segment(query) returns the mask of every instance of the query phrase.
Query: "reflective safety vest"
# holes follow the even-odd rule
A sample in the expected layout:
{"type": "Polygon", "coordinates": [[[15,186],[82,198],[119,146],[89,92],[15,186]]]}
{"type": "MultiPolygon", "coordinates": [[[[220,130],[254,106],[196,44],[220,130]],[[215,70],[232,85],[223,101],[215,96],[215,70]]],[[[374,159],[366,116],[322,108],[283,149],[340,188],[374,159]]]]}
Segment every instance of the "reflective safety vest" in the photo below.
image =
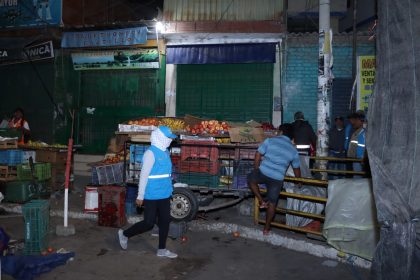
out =
{"type": "Polygon", "coordinates": [[[356,158],[362,158],[364,157],[365,145],[366,145],[365,138],[365,130],[366,129],[362,128],[355,139],[351,140],[349,144],[349,148],[350,150],[350,146],[357,146],[356,149],[356,158]]]}
{"type": "Polygon", "coordinates": [[[153,153],[155,161],[147,181],[144,198],[150,200],[166,199],[172,195],[172,190],[173,190],[171,174],[172,172],[172,164],[168,150],[164,151],[161,150],[155,146],[152,145],[149,149],[153,153]]]}

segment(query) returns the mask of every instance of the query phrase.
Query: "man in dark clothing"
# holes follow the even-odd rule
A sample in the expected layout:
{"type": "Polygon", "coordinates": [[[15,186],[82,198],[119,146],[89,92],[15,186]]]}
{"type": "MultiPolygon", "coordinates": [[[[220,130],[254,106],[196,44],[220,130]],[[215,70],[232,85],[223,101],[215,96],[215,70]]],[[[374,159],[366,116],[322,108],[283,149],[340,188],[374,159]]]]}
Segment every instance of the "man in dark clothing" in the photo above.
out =
{"type": "Polygon", "coordinates": [[[304,118],[304,114],[301,112],[296,112],[294,116],[295,121],[292,124],[293,135],[294,141],[299,152],[299,154],[308,155],[310,154],[310,150],[311,144],[315,150],[317,138],[312,127],[304,118]]]}
{"type": "MultiPolygon", "coordinates": [[[[329,141],[329,157],[342,158],[346,157],[346,153],[344,145],[345,143],[345,138],[344,121],[343,117],[335,117],[335,127],[330,130],[329,141]]],[[[328,169],[335,170],[346,170],[346,165],[341,162],[336,162],[330,161],[328,164],[328,169]]],[[[328,176],[330,180],[342,178],[344,176],[338,175],[333,175],[328,176]]]]}

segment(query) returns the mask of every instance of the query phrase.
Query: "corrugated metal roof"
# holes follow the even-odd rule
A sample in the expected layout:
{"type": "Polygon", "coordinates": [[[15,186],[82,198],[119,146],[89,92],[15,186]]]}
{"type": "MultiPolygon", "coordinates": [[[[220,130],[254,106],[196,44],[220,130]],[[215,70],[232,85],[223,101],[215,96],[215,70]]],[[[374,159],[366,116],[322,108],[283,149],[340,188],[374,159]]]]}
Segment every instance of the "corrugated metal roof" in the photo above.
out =
{"type": "Polygon", "coordinates": [[[217,21],[221,20],[238,21],[271,20],[282,21],[283,17],[284,0],[165,0],[164,5],[164,21],[217,21]]]}

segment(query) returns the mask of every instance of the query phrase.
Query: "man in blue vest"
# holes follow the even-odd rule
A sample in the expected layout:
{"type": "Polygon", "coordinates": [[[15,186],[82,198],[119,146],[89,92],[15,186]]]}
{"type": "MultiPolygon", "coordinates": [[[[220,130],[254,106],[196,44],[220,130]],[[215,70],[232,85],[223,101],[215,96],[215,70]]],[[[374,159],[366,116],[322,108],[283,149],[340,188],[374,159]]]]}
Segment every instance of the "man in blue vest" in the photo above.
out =
{"type": "Polygon", "coordinates": [[[135,224],[126,230],[119,229],[118,233],[118,237],[120,245],[124,250],[127,249],[128,239],[134,236],[148,231],[152,229],[156,222],[156,218],[158,218],[159,236],[159,248],[157,252],[158,257],[176,258],[178,255],[166,249],[166,241],[168,236],[170,220],[170,200],[173,188],[171,176],[172,170],[172,164],[168,148],[173,139],[176,137],[167,126],[161,126],[151,133],[151,146],[145,153],[143,157],[143,163],[140,175],[138,196],[136,202],[139,207],[144,204],[144,220],[135,224]]]}
{"type": "MultiPolygon", "coordinates": [[[[354,131],[350,139],[348,148],[347,153],[348,158],[354,158],[363,159],[365,152],[365,133],[364,124],[365,118],[364,114],[360,113],[361,112],[357,112],[352,115],[353,119],[352,124],[354,131]]],[[[361,162],[353,162],[353,171],[363,171],[363,166],[361,162]]],[[[352,176],[355,178],[359,178],[362,176],[352,176]]]]}

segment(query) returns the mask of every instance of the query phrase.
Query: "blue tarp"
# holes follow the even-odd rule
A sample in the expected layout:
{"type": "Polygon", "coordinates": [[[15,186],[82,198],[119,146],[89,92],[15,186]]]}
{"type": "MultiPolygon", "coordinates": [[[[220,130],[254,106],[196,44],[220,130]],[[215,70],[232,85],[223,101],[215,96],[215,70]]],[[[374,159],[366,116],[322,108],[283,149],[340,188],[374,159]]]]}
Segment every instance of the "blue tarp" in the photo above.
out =
{"type": "Polygon", "coordinates": [[[214,45],[195,45],[173,46],[167,46],[167,57],[166,64],[219,64],[242,63],[275,63],[276,61],[275,57],[276,47],[276,43],[262,43],[258,44],[236,44],[214,45]]]}
{"type": "Polygon", "coordinates": [[[10,256],[0,257],[1,263],[1,273],[13,276],[15,279],[22,280],[30,280],[40,275],[40,274],[48,272],[58,266],[63,265],[71,258],[76,255],[72,253],[59,254],[55,253],[45,256],[10,256]]]}

